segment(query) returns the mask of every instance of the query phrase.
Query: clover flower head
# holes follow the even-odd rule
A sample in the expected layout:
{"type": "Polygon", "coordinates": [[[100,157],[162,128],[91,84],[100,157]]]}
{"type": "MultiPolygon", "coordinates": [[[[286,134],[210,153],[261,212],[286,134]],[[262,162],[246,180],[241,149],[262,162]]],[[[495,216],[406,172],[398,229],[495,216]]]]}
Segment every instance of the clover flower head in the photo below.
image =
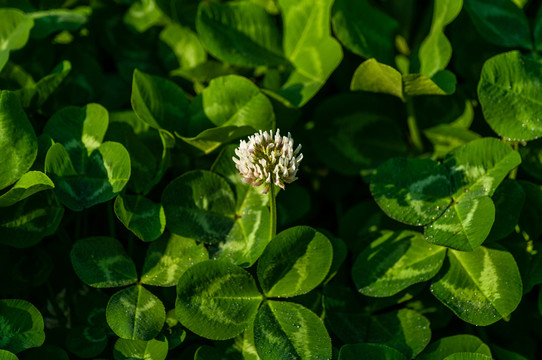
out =
{"type": "Polygon", "coordinates": [[[253,186],[259,186],[265,183],[264,194],[268,192],[271,184],[275,184],[284,190],[286,183],[291,183],[297,179],[296,175],[303,156],[300,152],[301,144],[294,150],[294,143],[289,132],[287,136],[281,136],[278,128],[274,136],[272,131],[266,132],[258,131],[260,132],[248,137],[248,141],[241,140],[239,147],[234,151],[238,158],[234,157],[232,158],[244,182],[251,184],[253,186]]]}

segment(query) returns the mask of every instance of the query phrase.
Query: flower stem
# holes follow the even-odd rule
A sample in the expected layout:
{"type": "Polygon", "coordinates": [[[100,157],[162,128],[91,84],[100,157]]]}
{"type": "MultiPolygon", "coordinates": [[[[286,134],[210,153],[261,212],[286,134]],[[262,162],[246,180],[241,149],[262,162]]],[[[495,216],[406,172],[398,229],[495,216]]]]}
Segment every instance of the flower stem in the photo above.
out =
{"type": "Polygon", "coordinates": [[[276,234],[277,226],[277,218],[276,203],[275,186],[274,184],[270,184],[270,189],[268,193],[269,194],[270,214],[270,239],[274,238],[276,234]]]}
{"type": "Polygon", "coordinates": [[[423,151],[423,145],[421,135],[418,127],[413,103],[412,98],[408,97],[406,98],[407,114],[407,122],[409,130],[411,140],[417,152],[422,153],[423,151]]]}
{"type": "MultiPolygon", "coordinates": [[[[515,180],[517,175],[518,169],[518,167],[513,168],[509,174],[509,178],[515,180]]],[[[519,150],[518,142],[517,141],[512,143],[512,148],[513,146],[514,151],[518,152],[519,150]]]]}

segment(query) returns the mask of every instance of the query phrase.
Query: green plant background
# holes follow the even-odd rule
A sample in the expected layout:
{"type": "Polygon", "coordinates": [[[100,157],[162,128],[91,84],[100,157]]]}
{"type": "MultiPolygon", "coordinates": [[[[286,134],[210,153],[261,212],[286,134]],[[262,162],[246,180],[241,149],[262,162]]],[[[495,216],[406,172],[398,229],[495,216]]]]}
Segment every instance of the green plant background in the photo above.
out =
{"type": "Polygon", "coordinates": [[[512,360],[541,358],[542,291],[542,164],[542,4],[533,0],[0,0],[0,359],[195,359],[200,360],[335,359],[512,360]],[[242,181],[232,160],[239,141],[260,130],[278,130],[302,146],[303,158],[296,182],[277,194],[278,228],[274,237],[275,201],[242,181]]]}

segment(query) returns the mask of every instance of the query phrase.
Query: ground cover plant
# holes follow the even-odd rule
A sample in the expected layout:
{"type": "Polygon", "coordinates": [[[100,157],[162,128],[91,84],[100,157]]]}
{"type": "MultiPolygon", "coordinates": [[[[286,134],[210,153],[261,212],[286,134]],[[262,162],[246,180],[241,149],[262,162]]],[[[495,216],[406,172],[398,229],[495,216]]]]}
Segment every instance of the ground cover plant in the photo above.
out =
{"type": "Polygon", "coordinates": [[[421,359],[426,360],[537,359],[541,357],[542,261],[540,238],[542,234],[542,5],[536,0],[249,0],[234,1],[142,0],[0,0],[0,360],[27,359],[252,359],[421,359]]]}

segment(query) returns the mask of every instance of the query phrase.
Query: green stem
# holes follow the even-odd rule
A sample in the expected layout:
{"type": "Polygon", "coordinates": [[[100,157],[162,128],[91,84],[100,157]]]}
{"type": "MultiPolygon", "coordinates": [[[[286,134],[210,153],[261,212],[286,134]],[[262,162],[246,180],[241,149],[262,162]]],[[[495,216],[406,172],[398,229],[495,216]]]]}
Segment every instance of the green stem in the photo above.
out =
{"type": "Polygon", "coordinates": [[[411,97],[405,98],[407,110],[407,122],[409,130],[411,140],[417,152],[422,153],[423,151],[423,145],[420,131],[418,127],[416,118],[415,114],[414,105],[411,97]]]}
{"type": "Polygon", "coordinates": [[[277,226],[277,216],[276,205],[275,186],[274,184],[270,184],[269,196],[270,212],[270,239],[274,238],[276,234],[277,226]]]}

